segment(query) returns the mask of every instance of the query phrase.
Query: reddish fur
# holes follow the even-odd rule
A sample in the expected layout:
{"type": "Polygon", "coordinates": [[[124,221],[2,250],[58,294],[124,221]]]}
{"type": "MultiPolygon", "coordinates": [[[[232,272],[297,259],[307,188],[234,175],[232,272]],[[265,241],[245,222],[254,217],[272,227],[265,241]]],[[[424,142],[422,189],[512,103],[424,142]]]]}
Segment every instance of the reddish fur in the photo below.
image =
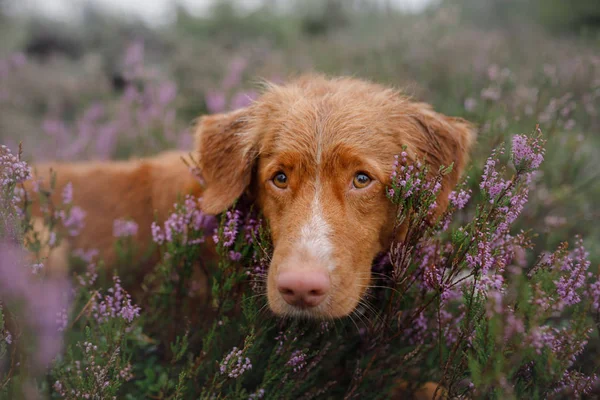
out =
{"type": "MultiPolygon", "coordinates": [[[[202,117],[197,128],[196,139],[199,161],[206,186],[202,190],[181,160],[183,153],[169,152],[152,158],[122,162],[56,164],[52,166],[58,177],[58,194],[67,181],[74,185],[74,202],[87,212],[86,228],[69,243],[74,248],[98,248],[109,266],[114,259],[112,225],[115,218],[133,218],[141,228],[136,238],[141,249],[150,242],[150,225],[157,214],[159,221],[164,221],[178,196],[190,192],[202,196],[202,209],[213,215],[226,209],[246,190],[253,196],[269,223],[274,245],[273,259],[269,272],[267,292],[271,309],[280,314],[294,314],[276,291],[274,281],[280,267],[293,268],[312,262],[293,248],[301,227],[306,221],[315,191],[315,179],[318,174],[323,189],[322,212],[332,231],[330,237],[334,250],[335,269],[330,274],[332,289],[329,298],[323,305],[305,314],[318,317],[336,317],[346,315],[354,309],[369,284],[371,263],[378,252],[385,250],[392,240],[391,222],[394,217],[394,209],[383,191],[389,181],[394,155],[399,154],[405,144],[410,157],[425,159],[436,173],[439,166],[454,163],[453,172],[444,178],[438,212],[446,209],[448,195],[455,185],[467,161],[468,152],[474,140],[473,128],[466,121],[435,113],[428,104],[413,102],[399,92],[382,86],[351,78],[330,79],[320,76],[305,76],[283,86],[268,86],[262,96],[248,108],[230,113],[202,117]],[[350,189],[353,176],[358,171],[368,172],[374,180],[372,186],[359,191],[350,189]],[[285,170],[289,179],[289,191],[277,191],[270,181],[278,170],[285,170]],[[320,165],[315,161],[319,150],[322,156],[320,165]]],[[[49,165],[37,165],[37,176],[46,176],[49,165]]]]}
{"type": "MultiPolygon", "coordinates": [[[[119,218],[130,218],[140,226],[135,239],[137,246],[140,250],[140,256],[151,240],[150,226],[157,216],[159,221],[164,221],[179,196],[189,192],[199,194],[200,188],[181,159],[186,154],[182,152],[166,152],[153,158],[125,161],[43,164],[34,166],[34,180],[42,180],[43,185],[48,189],[51,169],[56,175],[56,186],[53,195],[53,202],[60,204],[62,190],[69,181],[73,186],[73,204],[81,207],[86,213],[84,229],[80,234],[68,240],[70,249],[97,249],[108,267],[115,263],[116,257],[114,248],[113,221],[119,218]]],[[[33,192],[33,181],[28,181],[25,186],[34,202],[33,213],[34,217],[41,217],[41,212],[35,201],[39,196],[33,192]]],[[[63,270],[65,265],[57,265],[56,261],[47,266],[52,271],[63,270]]],[[[60,257],[61,263],[67,258],[60,257]]],[[[60,251],[68,251],[63,246],[60,251]]]]}

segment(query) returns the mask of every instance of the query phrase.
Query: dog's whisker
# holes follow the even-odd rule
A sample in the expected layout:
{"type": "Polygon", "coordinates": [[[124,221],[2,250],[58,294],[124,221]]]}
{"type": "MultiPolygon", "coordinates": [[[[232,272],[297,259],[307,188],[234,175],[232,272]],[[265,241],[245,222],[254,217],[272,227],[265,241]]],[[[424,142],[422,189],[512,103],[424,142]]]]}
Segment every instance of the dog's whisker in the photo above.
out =
{"type": "Polygon", "coordinates": [[[390,290],[400,295],[402,294],[401,292],[396,289],[392,287],[387,286],[375,285],[356,285],[361,288],[372,289],[381,289],[390,290]]]}
{"type": "Polygon", "coordinates": [[[261,293],[257,294],[247,297],[246,297],[243,299],[247,301],[249,300],[262,297],[267,297],[267,293],[265,292],[266,293],[261,293]]]}
{"type": "Polygon", "coordinates": [[[372,314],[371,318],[375,318],[375,322],[379,323],[379,322],[383,321],[381,314],[381,311],[378,310],[367,302],[366,299],[364,302],[361,298],[361,300],[360,304],[368,309],[372,314]]]}
{"type": "Polygon", "coordinates": [[[259,309],[257,314],[259,314],[259,316],[262,312],[266,312],[268,307],[268,302],[267,302],[259,309]]]}
{"type": "Polygon", "coordinates": [[[356,328],[356,332],[359,333],[360,333],[360,329],[358,325],[355,321],[354,319],[355,311],[353,310],[348,316],[351,322],[353,323],[356,328]]]}

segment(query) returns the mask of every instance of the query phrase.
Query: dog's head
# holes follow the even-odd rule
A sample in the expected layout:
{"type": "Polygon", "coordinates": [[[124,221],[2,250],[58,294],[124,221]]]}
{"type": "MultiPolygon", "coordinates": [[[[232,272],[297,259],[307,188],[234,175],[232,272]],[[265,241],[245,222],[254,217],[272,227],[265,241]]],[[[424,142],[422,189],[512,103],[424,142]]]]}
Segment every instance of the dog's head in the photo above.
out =
{"type": "Polygon", "coordinates": [[[198,125],[197,140],[201,171],[206,184],[201,206],[205,212],[215,214],[224,211],[246,190],[250,192],[268,222],[272,236],[274,251],[267,279],[267,294],[270,307],[275,314],[329,318],[345,316],[354,310],[370,283],[372,262],[377,254],[387,249],[392,239],[396,209],[386,197],[385,188],[389,184],[395,156],[406,146],[410,157],[427,161],[433,171],[453,163],[453,171],[444,177],[438,201],[438,213],[446,209],[449,193],[456,184],[465,165],[474,136],[471,126],[465,121],[436,113],[426,104],[412,102],[398,92],[378,85],[350,78],[329,79],[319,76],[308,76],[283,86],[268,86],[262,96],[248,108],[229,113],[203,117],[198,125]]]}

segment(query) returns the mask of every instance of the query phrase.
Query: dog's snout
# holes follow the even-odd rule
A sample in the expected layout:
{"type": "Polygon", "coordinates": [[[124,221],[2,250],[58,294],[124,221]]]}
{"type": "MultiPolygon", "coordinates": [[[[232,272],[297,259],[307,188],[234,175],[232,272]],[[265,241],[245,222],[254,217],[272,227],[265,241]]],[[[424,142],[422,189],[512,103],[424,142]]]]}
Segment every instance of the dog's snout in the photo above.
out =
{"type": "Polygon", "coordinates": [[[330,288],[330,280],[328,274],[323,271],[290,270],[283,271],[278,275],[277,282],[277,288],[282,297],[288,304],[302,308],[309,308],[314,307],[322,303],[327,296],[330,288]]]}

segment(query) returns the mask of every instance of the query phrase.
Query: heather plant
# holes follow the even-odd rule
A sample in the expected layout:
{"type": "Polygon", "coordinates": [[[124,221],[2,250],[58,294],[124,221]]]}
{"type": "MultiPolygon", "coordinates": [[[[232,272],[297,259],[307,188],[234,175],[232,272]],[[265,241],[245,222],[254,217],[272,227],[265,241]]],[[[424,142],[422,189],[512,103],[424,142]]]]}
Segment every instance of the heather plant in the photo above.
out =
{"type": "Polygon", "coordinates": [[[451,208],[434,222],[432,216],[442,177],[451,167],[431,172],[424,162],[408,163],[405,153],[399,155],[388,195],[398,207],[398,228],[408,222],[407,233],[374,268],[376,279],[365,302],[347,320],[326,322],[274,320],[260,313],[265,299],[243,290],[244,274],[260,281],[265,267],[254,267],[257,260],[268,260],[269,245],[264,232],[251,233],[253,247],[244,229],[255,226],[254,216],[246,217],[242,209],[234,208],[226,213],[215,238],[221,259],[212,285],[213,305],[216,309],[215,321],[203,339],[202,356],[179,374],[178,392],[183,389],[182,376],[199,383],[201,397],[237,398],[255,396],[295,398],[299,396],[354,396],[387,397],[384,389],[375,394],[368,390],[373,387],[392,388],[399,378],[415,381],[430,379],[438,381],[452,396],[515,397],[555,396],[566,392],[577,395],[587,392],[596,378],[571,369],[576,358],[587,342],[597,311],[597,277],[588,273],[587,256],[579,241],[571,253],[564,245],[546,259],[541,259],[531,267],[515,262],[515,255],[531,246],[525,233],[511,234],[511,226],[522,211],[534,173],[544,157],[543,143],[536,132],[534,137],[514,136],[511,154],[513,172],[511,177],[501,160],[505,150],[497,149],[488,160],[479,186],[485,200],[477,205],[476,217],[467,225],[450,228],[449,220],[456,210],[464,207],[470,194],[462,188],[451,194],[451,208]],[[568,325],[552,326],[563,312],[571,321],[568,325]],[[420,364],[419,377],[410,376],[409,370],[420,364]],[[205,359],[219,360],[214,365],[205,359]],[[556,296],[553,303],[547,296],[556,296]]]}
{"type": "MultiPolygon", "coordinates": [[[[31,365],[49,376],[28,388],[63,398],[156,397],[244,398],[355,397],[385,398],[404,381],[410,383],[409,390],[430,379],[451,396],[510,398],[580,396],[590,392],[597,379],[594,371],[585,371],[576,363],[592,334],[599,314],[600,288],[598,276],[589,270],[588,255],[580,239],[576,239],[572,250],[566,243],[530,264],[523,256],[531,246],[530,233],[513,230],[544,157],[544,143],[538,130],[532,136],[515,135],[509,150],[500,145],[488,159],[479,183],[480,199],[468,224],[459,223],[452,217],[471,203],[471,192],[462,184],[450,196],[450,207],[441,215],[435,211],[441,182],[452,166],[430,171],[425,159],[410,163],[406,150],[397,156],[387,197],[397,206],[396,232],[405,232],[373,266],[374,279],[367,296],[349,318],[333,321],[303,321],[273,318],[265,310],[264,281],[270,253],[268,229],[244,198],[222,216],[218,225],[199,211],[197,200],[189,196],[174,206],[173,214],[162,224],[152,224],[153,237],[163,257],[147,280],[148,299],[142,300],[147,311],[135,305],[115,275],[109,283],[97,280],[96,264],[89,256],[87,270],[75,279],[71,306],[61,306],[52,316],[49,328],[38,318],[31,332],[46,338],[41,329],[51,329],[52,337],[66,339],[65,351],[55,346],[44,359],[34,358],[31,365]],[[209,273],[210,303],[202,308],[193,308],[193,272],[208,240],[215,242],[219,264],[201,266],[209,273]],[[165,321],[169,321],[169,329],[160,331],[165,321]],[[201,312],[205,318],[194,318],[194,312],[201,312]]],[[[23,269],[24,261],[3,260],[3,272],[20,264],[22,293],[36,289],[38,284],[59,288],[58,281],[35,282],[32,270],[23,269]]],[[[3,320],[3,357],[11,360],[31,344],[14,347],[23,335],[14,336],[3,320]]],[[[127,247],[126,239],[138,228],[129,221],[118,220],[113,224],[118,247],[127,247]]],[[[5,393],[14,393],[23,382],[12,372],[4,384],[5,393]]],[[[10,169],[14,183],[17,175],[24,168],[10,169]]],[[[34,304],[36,296],[21,295],[34,304]]],[[[19,166],[18,158],[5,157],[19,166]]],[[[63,198],[69,204],[69,188],[63,198]]]]}
{"type": "MultiPolygon", "coordinates": [[[[62,341],[63,317],[69,308],[70,300],[70,285],[64,278],[49,282],[43,280],[44,270],[43,260],[39,258],[41,245],[39,237],[33,239],[32,251],[28,254],[24,251],[22,244],[32,225],[27,212],[23,182],[31,178],[30,168],[21,158],[21,151],[14,156],[7,147],[3,146],[0,149],[0,174],[2,181],[1,206],[0,245],[2,257],[0,264],[0,285],[1,301],[0,320],[2,338],[0,370],[2,374],[0,393],[15,396],[35,392],[35,379],[41,377],[62,349],[62,341]]],[[[72,213],[63,210],[59,218],[69,220],[72,213]]],[[[47,219],[54,223],[55,219],[51,217],[47,219]]]]}
{"type": "MultiPolygon", "coordinates": [[[[89,79],[105,83],[105,87],[82,87],[77,90],[92,92],[88,99],[82,102],[74,99],[66,99],[62,102],[49,99],[44,107],[44,112],[37,128],[44,139],[44,145],[30,146],[27,136],[23,138],[28,148],[45,149],[45,153],[35,154],[38,159],[45,158],[49,150],[55,159],[72,160],[86,158],[104,159],[127,158],[135,154],[152,154],[166,147],[189,145],[186,133],[187,124],[177,120],[175,108],[177,85],[158,71],[144,66],[144,42],[134,41],[126,48],[119,64],[123,75],[123,83],[114,92],[106,91],[106,77],[92,76],[89,79]]],[[[0,97],[0,102],[7,109],[17,108],[25,103],[18,92],[22,88],[16,87],[9,79],[25,80],[23,75],[40,73],[36,70],[37,66],[20,53],[19,65],[14,67],[16,55],[6,61],[7,68],[0,75],[7,83],[3,89],[4,97],[0,97]]]]}

